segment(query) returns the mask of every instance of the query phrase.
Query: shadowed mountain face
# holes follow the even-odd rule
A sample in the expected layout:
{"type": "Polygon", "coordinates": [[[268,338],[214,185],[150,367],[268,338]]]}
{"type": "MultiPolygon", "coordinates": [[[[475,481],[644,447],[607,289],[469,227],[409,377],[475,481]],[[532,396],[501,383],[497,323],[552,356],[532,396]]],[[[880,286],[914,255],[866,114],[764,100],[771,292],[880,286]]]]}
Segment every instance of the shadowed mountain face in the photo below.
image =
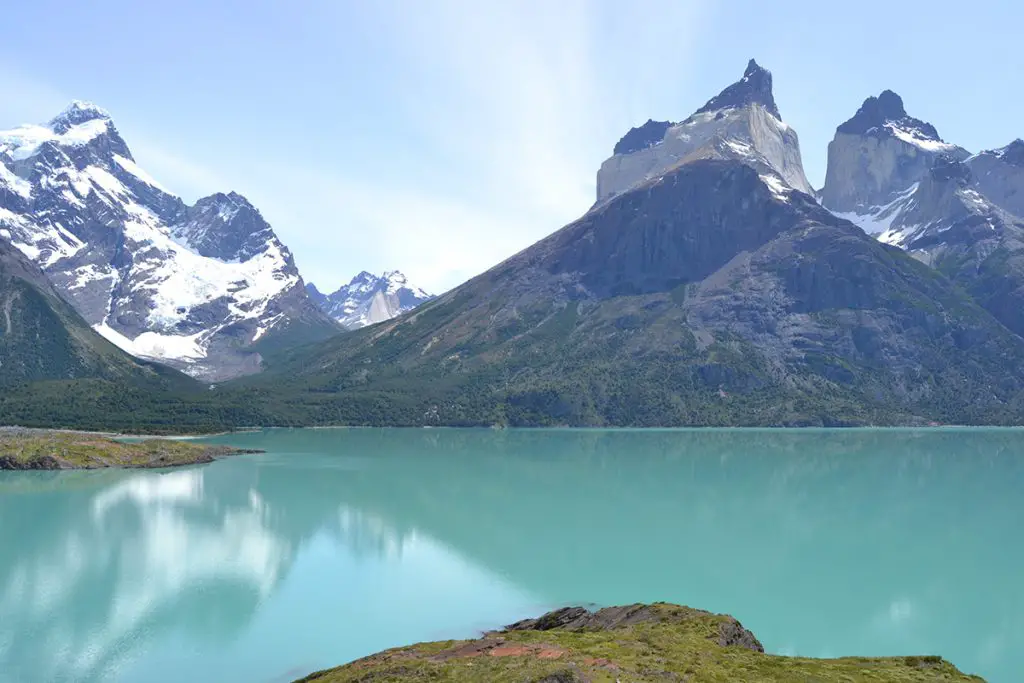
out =
{"type": "MultiPolygon", "coordinates": [[[[173,379],[177,373],[137,361],[102,338],[59,296],[42,271],[7,241],[0,237],[0,386],[43,380],[67,380],[83,378],[98,378],[119,382],[152,383],[155,389],[164,377],[173,379]]],[[[176,379],[183,384],[191,384],[184,376],[176,379]]]]}
{"type": "Polygon", "coordinates": [[[313,354],[294,358],[272,379],[275,389],[312,408],[313,420],[411,424],[817,424],[834,422],[967,421],[1000,420],[1017,409],[1011,401],[1022,386],[1024,345],[950,282],[902,252],[882,244],[820,207],[811,197],[786,187],[777,174],[754,168],[740,159],[696,159],[592,209],[586,216],[466,284],[396,320],[328,342],[313,354]]]}

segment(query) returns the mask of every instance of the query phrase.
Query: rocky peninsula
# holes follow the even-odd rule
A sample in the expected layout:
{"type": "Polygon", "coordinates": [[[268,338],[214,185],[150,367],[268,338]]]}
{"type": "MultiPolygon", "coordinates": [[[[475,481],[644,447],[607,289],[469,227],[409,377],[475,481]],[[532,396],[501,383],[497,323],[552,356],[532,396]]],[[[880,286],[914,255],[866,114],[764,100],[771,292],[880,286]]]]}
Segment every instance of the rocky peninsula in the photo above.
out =
{"type": "Polygon", "coordinates": [[[0,428],[0,470],[53,470],[119,468],[163,468],[208,463],[219,457],[259,451],[165,439],[148,439],[141,441],[120,441],[109,436],[92,433],[14,428],[0,428]]]}
{"type": "Polygon", "coordinates": [[[347,683],[381,681],[580,683],[701,682],[815,683],[922,682],[984,682],[980,677],[963,674],[939,656],[821,659],[768,655],[757,638],[735,618],[664,603],[603,608],[593,612],[581,607],[564,608],[487,633],[475,640],[435,642],[388,650],[340,667],[311,674],[300,682],[347,683]]]}

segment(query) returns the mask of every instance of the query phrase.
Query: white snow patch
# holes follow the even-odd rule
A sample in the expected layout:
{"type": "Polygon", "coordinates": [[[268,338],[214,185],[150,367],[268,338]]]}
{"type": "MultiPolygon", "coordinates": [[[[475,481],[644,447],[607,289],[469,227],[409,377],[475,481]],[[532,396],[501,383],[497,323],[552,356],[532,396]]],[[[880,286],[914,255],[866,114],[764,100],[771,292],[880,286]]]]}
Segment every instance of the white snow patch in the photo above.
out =
{"type": "Polygon", "coordinates": [[[865,213],[831,211],[835,216],[852,222],[862,229],[868,234],[885,243],[898,246],[906,236],[916,231],[919,226],[908,226],[897,229],[892,229],[892,224],[911,199],[918,188],[918,183],[914,183],[886,205],[870,208],[865,213]]]}
{"type": "Polygon", "coordinates": [[[785,201],[789,201],[788,193],[791,189],[778,177],[771,174],[764,174],[759,176],[762,181],[767,185],[772,192],[775,198],[785,201]]]}
{"type": "Polygon", "coordinates": [[[105,322],[92,326],[103,337],[131,355],[162,360],[198,360],[206,357],[206,350],[199,342],[202,332],[188,336],[160,334],[156,332],[148,331],[141,334],[134,339],[129,338],[112,328],[105,322]]]}
{"type": "Polygon", "coordinates": [[[143,182],[148,185],[169,194],[172,194],[160,184],[150,175],[129,159],[116,154],[112,157],[118,165],[123,169],[143,182]]]}
{"type": "Polygon", "coordinates": [[[894,136],[903,141],[916,146],[921,149],[929,151],[945,151],[954,149],[956,147],[950,144],[924,137],[919,130],[901,128],[894,123],[889,122],[884,125],[892,132],[894,136]]]}
{"type": "Polygon", "coordinates": [[[0,237],[5,238],[3,239],[11,240],[12,238],[12,234],[9,230],[5,229],[0,229],[0,237]]]}
{"type": "Polygon", "coordinates": [[[109,266],[100,267],[94,264],[89,264],[78,268],[73,271],[75,279],[67,288],[70,291],[80,289],[95,281],[110,278],[116,278],[117,276],[109,266]]]}
{"type": "Polygon", "coordinates": [[[266,333],[285,317],[285,313],[280,313],[266,320],[261,323],[255,333],[252,341],[254,342],[261,338],[266,333]]]}
{"type": "Polygon", "coordinates": [[[36,125],[26,125],[12,130],[0,131],[0,151],[5,151],[15,160],[22,160],[35,155],[43,144],[50,142],[63,146],[78,146],[86,144],[109,130],[107,119],[94,119],[70,127],[65,134],[57,134],[48,127],[36,125]]]}
{"type": "Polygon", "coordinates": [[[30,259],[34,261],[37,260],[41,252],[39,248],[34,245],[16,241],[12,239],[11,243],[30,259]]]}
{"type": "Polygon", "coordinates": [[[26,223],[25,219],[20,215],[2,207],[0,207],[0,223],[10,224],[14,226],[24,226],[26,223]]]}
{"type": "Polygon", "coordinates": [[[964,188],[959,191],[962,200],[972,208],[979,211],[988,211],[992,209],[992,205],[979,193],[975,190],[971,188],[964,188]]]}
{"type": "Polygon", "coordinates": [[[108,171],[100,167],[94,165],[86,168],[83,172],[96,187],[103,190],[109,194],[119,198],[122,198],[130,194],[126,186],[108,171]]]}
{"type": "Polygon", "coordinates": [[[0,163],[0,186],[5,186],[13,192],[27,199],[31,197],[31,184],[11,171],[1,160],[0,163]]]}

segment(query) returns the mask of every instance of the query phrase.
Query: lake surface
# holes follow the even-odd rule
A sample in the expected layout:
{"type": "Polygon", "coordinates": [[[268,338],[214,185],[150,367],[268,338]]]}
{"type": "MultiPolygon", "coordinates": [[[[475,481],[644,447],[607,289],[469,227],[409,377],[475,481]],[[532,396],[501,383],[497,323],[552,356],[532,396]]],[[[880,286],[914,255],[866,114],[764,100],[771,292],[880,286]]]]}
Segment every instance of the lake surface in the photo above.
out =
{"type": "Polygon", "coordinates": [[[0,681],[23,683],[71,681],[279,683],[386,648],[418,641],[463,637],[564,604],[612,604],[664,600],[735,615],[773,652],[814,656],[939,654],[995,683],[1020,682],[1024,660],[1024,430],[685,431],[347,430],[269,430],[210,440],[269,451],[176,471],[0,473],[0,681]]]}

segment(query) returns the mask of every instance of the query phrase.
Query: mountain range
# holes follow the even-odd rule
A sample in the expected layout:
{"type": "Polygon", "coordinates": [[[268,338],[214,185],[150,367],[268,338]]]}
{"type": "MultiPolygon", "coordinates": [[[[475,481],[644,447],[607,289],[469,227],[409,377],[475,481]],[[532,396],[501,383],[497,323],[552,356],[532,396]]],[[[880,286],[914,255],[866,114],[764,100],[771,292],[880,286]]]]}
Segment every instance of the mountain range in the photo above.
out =
{"type": "MultiPolygon", "coordinates": [[[[596,204],[583,217],[457,288],[431,300],[397,274],[361,275],[330,296],[302,283],[285,265],[273,271],[289,297],[246,320],[245,344],[232,347],[250,353],[257,331],[271,339],[275,315],[302,331],[259,358],[266,371],[219,385],[213,392],[174,395],[213,422],[230,424],[401,424],[401,425],[853,425],[854,424],[1021,423],[1024,395],[1024,314],[1021,314],[1024,146],[1020,141],[974,155],[940,137],[935,127],[906,113],[902,99],[890,90],[869,98],[850,120],[840,124],[830,146],[825,186],[816,192],[804,176],[797,133],[784,121],[773,94],[772,75],[751,59],[740,78],[681,122],[650,121],[627,132],[598,171],[596,204]],[[335,334],[327,331],[339,323],[353,331],[335,334]]],[[[136,234],[135,205],[158,217],[168,238],[153,248],[150,268],[165,262],[176,246],[231,245],[215,256],[233,265],[281,254],[280,260],[292,263],[266,225],[255,220],[232,232],[222,216],[243,205],[240,196],[220,195],[187,207],[122,166],[102,168],[128,189],[107,192],[84,163],[92,188],[84,197],[64,160],[45,164],[45,183],[18,165],[29,143],[6,144],[7,190],[0,205],[28,223],[24,209],[9,208],[16,195],[37,202],[51,194],[69,192],[85,203],[121,196],[120,234],[136,234]]],[[[76,258],[105,244],[78,224],[44,214],[46,204],[34,204],[30,225],[6,236],[44,268],[80,311],[90,312],[89,296],[75,295],[104,270],[76,258]]],[[[169,308],[129,306],[108,282],[145,282],[131,268],[90,288],[101,296],[103,318],[82,314],[101,330],[115,322],[122,330],[169,308]]],[[[111,123],[102,143],[78,143],[85,121],[105,120],[95,114],[64,112],[42,136],[73,137],[51,148],[102,151],[120,166],[128,151],[117,144],[111,123]]],[[[0,402],[0,417],[30,398],[0,402]]]]}
{"type": "MultiPolygon", "coordinates": [[[[259,371],[265,356],[277,348],[328,338],[342,329],[310,299],[292,255],[254,205],[236,192],[212,194],[189,206],[139,167],[106,110],[78,100],[45,125],[28,125],[0,132],[0,235],[36,263],[91,327],[119,347],[137,357],[158,360],[207,381],[218,381],[259,371]]],[[[383,319],[384,310],[377,307],[370,319],[383,319]]]]}

